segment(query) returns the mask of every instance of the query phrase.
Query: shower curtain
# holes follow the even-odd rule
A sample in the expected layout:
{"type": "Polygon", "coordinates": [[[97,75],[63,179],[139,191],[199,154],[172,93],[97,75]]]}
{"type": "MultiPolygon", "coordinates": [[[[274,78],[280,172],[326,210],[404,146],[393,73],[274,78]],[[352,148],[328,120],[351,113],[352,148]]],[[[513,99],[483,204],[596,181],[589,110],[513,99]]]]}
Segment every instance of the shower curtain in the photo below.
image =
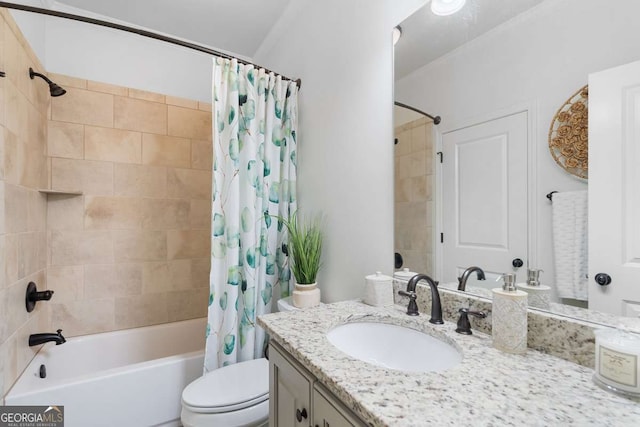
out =
{"type": "Polygon", "coordinates": [[[214,58],[213,75],[213,133],[214,149],[210,288],[205,361],[205,373],[222,366],[246,360],[262,357],[265,340],[264,331],[256,325],[256,316],[271,312],[277,299],[288,296],[293,285],[288,261],[286,229],[277,217],[287,218],[296,210],[296,165],[297,87],[295,82],[283,81],[281,77],[233,60],[214,58]]]}

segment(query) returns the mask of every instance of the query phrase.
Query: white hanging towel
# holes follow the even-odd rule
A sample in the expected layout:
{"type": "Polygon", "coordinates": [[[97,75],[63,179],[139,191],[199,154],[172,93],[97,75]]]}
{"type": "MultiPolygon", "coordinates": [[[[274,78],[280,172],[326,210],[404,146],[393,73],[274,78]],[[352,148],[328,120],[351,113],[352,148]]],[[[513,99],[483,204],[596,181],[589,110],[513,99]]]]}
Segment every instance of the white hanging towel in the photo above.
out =
{"type": "Polygon", "coordinates": [[[559,297],[586,301],[588,297],[588,248],[588,207],[587,190],[554,193],[552,203],[553,235],[555,257],[556,285],[559,297]]]}

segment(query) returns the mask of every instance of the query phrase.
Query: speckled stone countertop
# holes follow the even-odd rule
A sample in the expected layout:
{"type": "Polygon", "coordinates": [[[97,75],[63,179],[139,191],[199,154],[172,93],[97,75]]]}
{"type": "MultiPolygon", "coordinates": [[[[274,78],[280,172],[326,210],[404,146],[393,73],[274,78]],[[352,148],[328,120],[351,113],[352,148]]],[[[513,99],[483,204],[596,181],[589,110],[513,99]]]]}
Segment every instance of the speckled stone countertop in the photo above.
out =
{"type": "Polygon", "coordinates": [[[592,381],[593,370],[555,357],[531,350],[524,355],[505,354],[492,347],[490,336],[475,332],[470,337],[454,333],[455,324],[435,325],[428,323],[429,316],[410,317],[403,313],[404,307],[374,308],[355,301],[347,301],[294,312],[277,313],[261,316],[257,322],[268,331],[271,337],[304,366],[366,423],[373,426],[457,426],[463,423],[476,426],[640,426],[640,403],[608,392],[596,386],[592,381]],[[328,331],[340,323],[370,321],[401,325],[426,332],[456,346],[464,356],[459,365],[439,373],[410,373],[388,370],[351,358],[330,344],[326,337],[328,331]]]}

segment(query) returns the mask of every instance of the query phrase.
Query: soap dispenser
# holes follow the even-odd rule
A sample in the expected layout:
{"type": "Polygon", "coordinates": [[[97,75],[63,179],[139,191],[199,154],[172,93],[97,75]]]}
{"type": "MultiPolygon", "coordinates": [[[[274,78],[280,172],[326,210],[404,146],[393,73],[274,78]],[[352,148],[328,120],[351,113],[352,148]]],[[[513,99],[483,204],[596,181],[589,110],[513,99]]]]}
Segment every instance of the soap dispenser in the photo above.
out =
{"type": "Polygon", "coordinates": [[[528,302],[529,306],[547,310],[550,308],[550,293],[551,289],[550,286],[540,284],[539,275],[544,270],[536,269],[527,269],[527,283],[519,283],[516,285],[518,289],[528,293],[528,302]]]}
{"type": "Polygon", "coordinates": [[[493,346],[498,349],[507,353],[524,354],[527,348],[527,293],[521,290],[517,290],[515,285],[516,275],[512,273],[506,273],[501,276],[499,276],[497,280],[503,279],[504,283],[502,288],[496,288],[492,289],[493,296],[492,315],[492,330],[493,346]]]}

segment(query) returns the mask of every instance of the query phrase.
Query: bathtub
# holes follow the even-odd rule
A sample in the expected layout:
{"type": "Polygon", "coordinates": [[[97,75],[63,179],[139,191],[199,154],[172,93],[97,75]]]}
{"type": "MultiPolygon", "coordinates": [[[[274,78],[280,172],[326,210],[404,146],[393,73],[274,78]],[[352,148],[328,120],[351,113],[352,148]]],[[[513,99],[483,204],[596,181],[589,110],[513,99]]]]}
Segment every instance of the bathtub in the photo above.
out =
{"type": "Polygon", "coordinates": [[[181,393],[185,386],[203,373],[206,318],[159,325],[71,338],[63,345],[48,343],[44,345],[5,397],[5,405],[64,405],[65,427],[130,426],[134,427],[155,426],[180,426],[181,393]],[[39,378],[41,364],[46,366],[46,378],[39,378]]]}

